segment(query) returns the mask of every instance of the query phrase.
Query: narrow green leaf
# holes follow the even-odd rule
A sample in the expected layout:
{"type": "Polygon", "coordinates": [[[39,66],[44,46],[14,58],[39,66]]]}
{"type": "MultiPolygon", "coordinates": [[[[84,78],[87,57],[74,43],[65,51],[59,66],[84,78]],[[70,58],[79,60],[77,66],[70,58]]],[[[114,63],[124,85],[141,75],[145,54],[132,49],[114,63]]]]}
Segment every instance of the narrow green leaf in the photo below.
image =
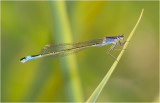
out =
{"type": "Polygon", "coordinates": [[[117,65],[125,50],[127,46],[135,31],[142,17],[142,16],[144,9],[142,9],[142,11],[138,20],[136,24],[130,34],[127,40],[126,41],[125,45],[124,45],[122,50],[117,58],[117,60],[115,60],[115,61],[107,73],[103,79],[94,91],[91,95],[87,101],[88,102],[95,102],[97,99],[99,95],[103,89],[105,85],[109,79],[112,74],[112,73],[115,69],[117,65]]]}
{"type": "MultiPolygon", "coordinates": [[[[78,102],[79,102],[83,101],[83,97],[81,87],[80,79],[79,79],[77,63],[75,55],[71,55],[64,58],[59,58],[60,62],[64,65],[60,65],[61,67],[61,71],[63,75],[64,83],[65,87],[64,85],[66,91],[65,92],[67,97],[67,101],[78,102]]],[[[52,15],[53,24],[52,22],[53,30],[54,35],[52,36],[54,40],[58,43],[63,43],[72,42],[72,35],[71,31],[72,31],[70,26],[70,22],[68,18],[66,6],[66,2],[64,1],[51,1],[50,4],[52,15]]]]}

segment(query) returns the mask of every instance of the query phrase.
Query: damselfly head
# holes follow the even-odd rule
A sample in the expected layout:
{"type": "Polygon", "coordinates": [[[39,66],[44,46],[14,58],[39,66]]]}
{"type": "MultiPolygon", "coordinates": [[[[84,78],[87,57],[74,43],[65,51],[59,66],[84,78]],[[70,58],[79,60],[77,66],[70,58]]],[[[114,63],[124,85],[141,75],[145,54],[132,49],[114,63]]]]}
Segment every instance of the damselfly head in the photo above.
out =
{"type": "Polygon", "coordinates": [[[124,35],[122,34],[118,34],[117,38],[118,37],[121,41],[122,40],[124,39],[124,35]]]}

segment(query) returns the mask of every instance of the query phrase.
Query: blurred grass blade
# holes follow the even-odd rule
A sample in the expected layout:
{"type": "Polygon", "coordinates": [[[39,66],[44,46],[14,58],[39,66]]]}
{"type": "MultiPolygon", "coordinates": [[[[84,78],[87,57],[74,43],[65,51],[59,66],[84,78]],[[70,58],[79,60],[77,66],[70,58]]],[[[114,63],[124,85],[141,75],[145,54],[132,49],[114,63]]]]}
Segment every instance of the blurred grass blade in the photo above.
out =
{"type": "MultiPolygon", "coordinates": [[[[82,93],[80,80],[79,77],[77,68],[77,64],[76,60],[75,55],[71,55],[64,58],[59,58],[60,62],[63,65],[60,65],[62,74],[63,75],[64,83],[65,92],[67,97],[67,101],[76,102],[81,102],[83,101],[83,97],[82,93]]],[[[72,38],[70,26],[69,21],[67,14],[66,3],[65,1],[50,1],[51,10],[52,14],[52,16],[53,24],[52,22],[53,27],[53,31],[54,35],[52,35],[53,39],[58,43],[67,43],[72,42],[72,38]]]]}
{"type": "Polygon", "coordinates": [[[95,102],[102,90],[109,79],[112,74],[112,73],[115,69],[117,65],[125,50],[127,46],[135,31],[142,17],[142,16],[144,9],[142,9],[142,11],[138,20],[136,24],[130,34],[127,40],[126,41],[125,45],[124,45],[122,50],[117,58],[117,59],[113,64],[103,79],[92,94],[87,101],[88,102],[95,102]]]}

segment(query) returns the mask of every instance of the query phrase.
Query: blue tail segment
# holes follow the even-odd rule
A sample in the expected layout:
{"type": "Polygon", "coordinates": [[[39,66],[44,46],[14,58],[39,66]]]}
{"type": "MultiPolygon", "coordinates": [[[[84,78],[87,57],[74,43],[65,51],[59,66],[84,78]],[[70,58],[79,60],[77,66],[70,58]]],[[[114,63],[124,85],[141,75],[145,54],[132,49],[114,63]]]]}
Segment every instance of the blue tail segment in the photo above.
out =
{"type": "Polygon", "coordinates": [[[25,62],[31,59],[37,58],[41,56],[42,55],[33,55],[31,56],[27,56],[20,59],[20,62],[24,63],[25,62]]]}

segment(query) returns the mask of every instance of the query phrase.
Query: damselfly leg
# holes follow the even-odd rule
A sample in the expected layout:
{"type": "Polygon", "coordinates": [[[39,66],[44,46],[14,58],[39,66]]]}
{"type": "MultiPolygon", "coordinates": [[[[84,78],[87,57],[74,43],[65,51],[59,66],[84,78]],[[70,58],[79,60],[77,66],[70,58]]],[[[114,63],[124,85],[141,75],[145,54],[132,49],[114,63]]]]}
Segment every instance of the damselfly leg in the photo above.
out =
{"type": "MultiPolygon", "coordinates": [[[[107,54],[108,54],[116,60],[117,58],[113,56],[113,55],[108,52],[112,51],[110,50],[119,51],[123,49],[115,49],[118,43],[117,42],[115,43],[111,46],[107,52],[107,54]]],[[[121,42],[120,40],[119,42],[120,46],[123,46],[124,45],[126,41],[122,43],[121,42]]]]}

